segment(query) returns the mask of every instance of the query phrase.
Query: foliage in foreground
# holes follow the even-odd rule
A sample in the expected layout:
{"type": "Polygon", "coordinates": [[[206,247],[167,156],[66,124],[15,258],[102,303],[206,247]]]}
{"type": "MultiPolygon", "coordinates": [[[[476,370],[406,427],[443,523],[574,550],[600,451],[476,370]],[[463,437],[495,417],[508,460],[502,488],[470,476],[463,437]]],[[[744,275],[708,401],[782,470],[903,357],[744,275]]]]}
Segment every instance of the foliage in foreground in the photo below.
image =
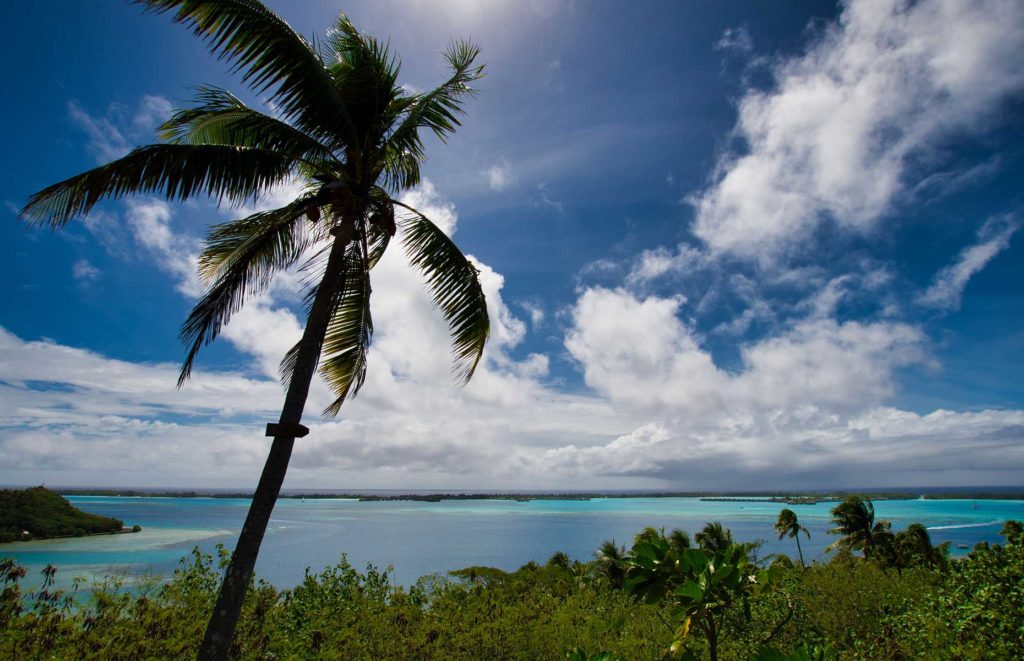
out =
{"type": "MultiPolygon", "coordinates": [[[[680,615],[702,613],[674,653],[676,658],[708,658],[707,630],[696,622],[711,613],[716,626],[719,659],[848,659],[914,658],[1003,659],[1024,657],[1024,545],[1019,529],[1008,525],[1006,545],[979,545],[966,560],[954,561],[945,569],[924,564],[899,570],[846,553],[802,570],[787,559],[774,562],[771,575],[727,549],[690,548],[686,535],[644,532],[632,550],[610,560],[613,543],[592,562],[575,562],[558,553],[543,566],[531,562],[513,573],[481,566],[423,579],[408,590],[393,584],[387,571],[354,569],[344,560],[285,592],[260,581],[250,588],[232,654],[237,659],[457,659],[655,659],[670,656],[666,650],[679,635],[680,615]],[[659,573],[635,570],[651,560],[672,555],[689,558],[687,572],[661,585],[659,573]],[[740,567],[740,576],[766,581],[772,588],[751,590],[726,571],[717,583],[711,578],[728,565],[740,567]],[[704,575],[706,594],[686,587],[671,599],[634,599],[662,589],[671,594],[704,575]],[[701,552],[718,559],[713,572],[696,557],[701,552]],[[609,569],[621,562],[622,575],[609,569]]],[[[0,562],[0,658],[178,659],[194,656],[221,576],[216,558],[195,551],[168,582],[148,581],[129,589],[113,581],[93,586],[89,594],[68,595],[45,588],[34,594],[22,593],[23,572],[11,561],[0,562]]]]}

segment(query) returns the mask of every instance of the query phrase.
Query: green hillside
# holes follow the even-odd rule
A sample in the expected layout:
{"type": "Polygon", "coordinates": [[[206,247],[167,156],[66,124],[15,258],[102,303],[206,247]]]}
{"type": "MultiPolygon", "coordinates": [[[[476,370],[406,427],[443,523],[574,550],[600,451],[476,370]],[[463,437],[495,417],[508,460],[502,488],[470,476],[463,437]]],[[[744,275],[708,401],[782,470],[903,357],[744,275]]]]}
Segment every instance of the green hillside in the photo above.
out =
{"type": "Polygon", "coordinates": [[[64,536],[80,536],[89,534],[117,532],[123,529],[123,522],[118,519],[100,516],[81,511],[73,506],[62,496],[43,487],[35,487],[22,490],[0,490],[0,542],[8,542],[26,538],[37,539],[64,536]],[[26,530],[31,537],[25,535],[26,530]]]}

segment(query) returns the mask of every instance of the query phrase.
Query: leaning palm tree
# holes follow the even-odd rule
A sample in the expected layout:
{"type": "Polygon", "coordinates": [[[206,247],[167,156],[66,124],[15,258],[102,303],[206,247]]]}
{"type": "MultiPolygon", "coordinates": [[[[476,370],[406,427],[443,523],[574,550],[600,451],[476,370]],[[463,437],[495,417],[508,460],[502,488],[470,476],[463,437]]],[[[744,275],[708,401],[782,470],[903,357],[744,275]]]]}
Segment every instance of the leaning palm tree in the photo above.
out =
{"type": "Polygon", "coordinates": [[[781,510],[774,527],[778,534],[779,541],[786,536],[791,538],[795,538],[798,549],[798,554],[802,568],[805,565],[799,538],[799,533],[803,532],[810,539],[810,534],[806,527],[800,524],[796,513],[787,508],[781,510]]]}
{"type": "Polygon", "coordinates": [[[167,12],[209,44],[213,53],[230,62],[250,88],[274,106],[273,114],[261,113],[224,89],[201,87],[195,106],[175,113],[161,128],[163,142],[135,149],[125,157],[53,185],[33,195],[21,213],[31,221],[57,229],[103,200],[139,193],[158,194],[172,201],[204,196],[235,204],[251,201],[277,185],[298,179],[306,188],[291,204],[212,227],[198,264],[207,288],[183,325],[181,335],[187,349],[178,384],[186,383],[200,348],[214,340],[247,299],[266,290],[276,273],[301,264],[311,276],[307,299],[308,314],[302,338],[283,358],[280,374],[288,386],[280,419],[266,428],[274,440],[203,641],[199,658],[220,659],[226,657],[264,533],[286,472],[295,439],[309,433],[300,423],[310,384],[318,365],[335,398],[324,413],[332,416],[363,384],[373,326],[370,314],[370,273],[399,229],[408,261],[421,272],[453,335],[456,374],[463,382],[473,375],[488,337],[489,319],[477,269],[436,225],[415,209],[395,199],[398,192],[418,184],[424,151],[421,129],[444,139],[458,126],[463,101],[474,92],[469,85],[483,75],[475,45],[455,42],[445,54],[452,75],[430,93],[411,93],[398,84],[399,64],[383,43],[360,33],[343,14],[319,46],[306,40],[257,0],[139,0],[148,10],[167,12]]]}
{"type": "Polygon", "coordinates": [[[828,534],[841,535],[841,538],[829,546],[826,550],[841,548],[849,551],[862,550],[866,558],[871,558],[877,549],[887,549],[892,538],[891,527],[888,521],[875,522],[875,513],[872,500],[851,494],[831,511],[833,528],[829,529],[828,534]]]}

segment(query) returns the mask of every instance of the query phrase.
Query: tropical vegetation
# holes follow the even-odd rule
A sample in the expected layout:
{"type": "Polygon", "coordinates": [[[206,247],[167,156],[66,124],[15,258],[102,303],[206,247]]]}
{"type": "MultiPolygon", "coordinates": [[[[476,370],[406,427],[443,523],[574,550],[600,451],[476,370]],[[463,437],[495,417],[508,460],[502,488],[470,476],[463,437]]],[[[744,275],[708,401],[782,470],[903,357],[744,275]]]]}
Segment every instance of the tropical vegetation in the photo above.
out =
{"type": "Polygon", "coordinates": [[[288,387],[279,421],[266,427],[274,441],[224,581],[200,657],[218,659],[225,657],[267,525],[284,479],[295,438],[309,431],[300,424],[312,377],[318,368],[336,397],[323,413],[333,416],[363,386],[372,332],[370,275],[399,229],[407,260],[419,270],[452,332],[457,378],[468,381],[479,362],[489,331],[488,312],[477,269],[434,222],[396,198],[400,192],[420,184],[424,131],[444,140],[455,130],[473,82],[483,75],[475,45],[457,41],[443,54],[451,70],[448,79],[429,92],[413,92],[399,83],[400,63],[385,43],[359,32],[343,13],[323,40],[308,41],[257,0],[139,0],[150,11],[169,14],[210,46],[273,111],[265,114],[221,87],[200,87],[194,106],[176,112],[161,126],[161,143],[137,148],[124,157],[48,187],[32,196],[21,214],[35,223],[59,229],[73,218],[87,215],[101,200],[151,193],[173,201],[205,196],[240,206],[285,183],[300,182],[303,191],[291,203],[211,228],[198,264],[207,289],[180,330],[187,349],[178,384],[188,380],[201,347],[213,341],[246,300],[265,292],[276,273],[298,266],[308,275],[307,318],[302,339],[283,357],[280,372],[288,387]]]}
{"type": "MultiPolygon", "coordinates": [[[[389,572],[369,567],[360,572],[344,560],[317,573],[308,572],[303,583],[287,591],[257,580],[249,586],[230,657],[245,660],[384,658],[409,659],[575,659],[579,661],[668,658],[785,661],[839,659],[1007,659],[1024,657],[1024,532],[1019,522],[1006,523],[1003,544],[980,544],[965,558],[938,564],[923,561],[901,568],[888,564],[892,556],[839,552],[828,561],[799,567],[781,555],[753,561],[754,544],[734,545],[712,550],[679,543],[683,536],[652,529],[643,530],[628,550],[609,542],[590,561],[572,560],[564,552],[512,572],[486,567],[470,567],[447,575],[426,576],[410,587],[395,585],[389,572]]],[[[27,591],[25,570],[12,561],[0,561],[0,657],[108,659],[189,658],[197,653],[206,618],[215,603],[220,573],[229,561],[225,550],[217,557],[195,551],[167,581],[151,579],[133,583],[111,578],[72,594],[53,590],[54,567],[44,569],[42,588],[27,591]]]]}

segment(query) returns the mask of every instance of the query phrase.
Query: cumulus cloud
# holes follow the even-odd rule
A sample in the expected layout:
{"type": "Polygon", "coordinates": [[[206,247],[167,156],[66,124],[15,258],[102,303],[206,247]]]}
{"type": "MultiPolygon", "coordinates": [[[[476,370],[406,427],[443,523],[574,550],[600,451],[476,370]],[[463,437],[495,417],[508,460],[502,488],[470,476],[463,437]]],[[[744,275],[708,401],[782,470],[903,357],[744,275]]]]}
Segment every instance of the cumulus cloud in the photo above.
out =
{"type": "Polygon", "coordinates": [[[596,471],[609,476],[652,477],[690,489],[753,488],[770,489],[917,486],[944,486],[952,484],[1014,484],[1024,459],[1024,412],[1000,410],[957,412],[941,410],[925,415],[878,406],[855,416],[836,416],[812,408],[777,414],[769,419],[741,420],[727,426],[696,429],[680,426],[645,425],[606,444],[588,447],[564,446],[533,457],[532,466],[568,477],[596,471]]]}
{"type": "Polygon", "coordinates": [[[678,318],[682,298],[637,297],[627,291],[592,288],[582,293],[573,311],[573,322],[565,347],[580,364],[587,384],[613,401],[629,404],[634,410],[665,414],[715,412],[715,416],[748,416],[807,406],[853,409],[880,402],[892,394],[895,368],[925,361],[922,332],[904,323],[839,321],[813,314],[778,336],[764,338],[740,348],[744,367],[736,374],[720,369],[692,330],[678,318]]]}
{"type": "Polygon", "coordinates": [[[979,131],[1007,98],[1024,90],[1024,72],[1017,57],[1024,47],[1024,5],[1013,0],[949,0],[913,3],[902,0],[850,0],[836,24],[830,25],[803,55],[779,61],[774,68],[774,85],[767,91],[749,89],[741,98],[735,134],[743,149],[723,153],[710,187],[691,198],[696,211],[695,233],[713,250],[769,261],[811,235],[815,228],[831,221],[849,231],[868,232],[890,211],[934,156],[934,150],[951,136],[979,131]]]}
{"type": "MultiPolygon", "coordinates": [[[[461,390],[451,383],[447,331],[400,253],[391,250],[375,271],[375,319],[379,329],[364,390],[331,422],[312,414],[330,400],[325,387],[317,382],[308,404],[312,433],[297,446],[288,483],[294,486],[367,488],[387,484],[400,488],[538,487],[637,485],[703,488],[918,484],[1005,482],[1024,467],[1024,411],[998,411],[913,413],[889,407],[898,369],[927,361],[926,340],[918,329],[903,323],[836,321],[825,305],[808,305],[808,315],[774,335],[743,344],[741,367],[728,371],[718,367],[692,328],[680,319],[682,298],[640,297],[621,289],[585,288],[571,311],[566,348],[579,364],[591,393],[565,393],[544,384],[548,358],[540,354],[514,361],[508,352],[522,339],[522,322],[503,309],[501,276],[483,271],[497,339],[473,381],[461,390]]],[[[264,457],[260,425],[275,416],[283,393],[276,380],[202,371],[181,391],[173,389],[177,366],[130,363],[47,341],[27,341],[3,331],[0,335],[0,422],[8,431],[0,442],[0,478],[21,480],[38,474],[50,482],[89,483],[103,466],[104,479],[156,485],[251,486],[264,457]]],[[[231,338],[270,372],[291,338],[271,342],[293,319],[261,317],[282,311],[270,300],[253,309],[247,339],[231,338]]]]}
{"type": "Polygon", "coordinates": [[[962,250],[954,262],[937,273],[932,283],[918,299],[921,305],[947,311],[959,309],[964,291],[970,279],[997,255],[1008,247],[1012,236],[1020,228],[1020,224],[1014,217],[1004,216],[988,220],[978,232],[978,242],[962,250]]]}

